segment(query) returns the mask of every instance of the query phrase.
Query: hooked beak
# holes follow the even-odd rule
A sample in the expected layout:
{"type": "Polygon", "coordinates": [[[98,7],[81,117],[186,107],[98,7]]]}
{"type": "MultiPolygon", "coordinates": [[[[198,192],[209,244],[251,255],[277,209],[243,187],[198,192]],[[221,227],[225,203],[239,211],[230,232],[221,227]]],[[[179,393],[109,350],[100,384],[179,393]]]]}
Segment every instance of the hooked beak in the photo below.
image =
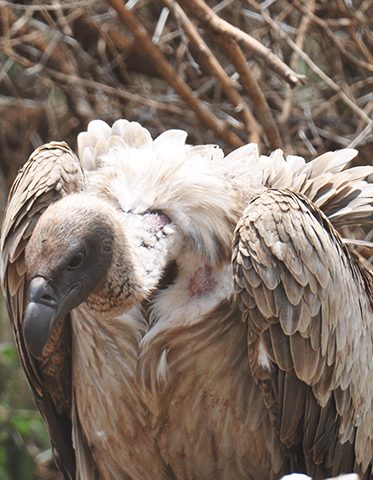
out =
{"type": "Polygon", "coordinates": [[[57,320],[62,315],[59,315],[59,300],[57,295],[45,278],[39,276],[32,279],[29,285],[29,293],[28,304],[24,316],[23,331],[28,350],[35,358],[40,358],[44,347],[57,320]]]}

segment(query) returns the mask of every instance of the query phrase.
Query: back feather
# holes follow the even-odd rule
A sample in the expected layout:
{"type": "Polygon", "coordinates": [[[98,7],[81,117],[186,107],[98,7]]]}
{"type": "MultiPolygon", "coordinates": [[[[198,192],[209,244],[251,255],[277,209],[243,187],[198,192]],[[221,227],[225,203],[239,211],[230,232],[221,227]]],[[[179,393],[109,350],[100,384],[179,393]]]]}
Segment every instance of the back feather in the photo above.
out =
{"type": "Polygon", "coordinates": [[[267,186],[273,188],[287,188],[304,195],[310,200],[328,217],[334,227],[339,228],[343,226],[373,223],[373,186],[364,180],[373,173],[373,166],[353,167],[348,169],[349,163],[358,153],[355,149],[343,149],[325,153],[308,163],[300,157],[289,157],[285,161],[282,150],[277,150],[268,157],[263,157],[271,161],[273,167],[267,179],[267,186]]]}

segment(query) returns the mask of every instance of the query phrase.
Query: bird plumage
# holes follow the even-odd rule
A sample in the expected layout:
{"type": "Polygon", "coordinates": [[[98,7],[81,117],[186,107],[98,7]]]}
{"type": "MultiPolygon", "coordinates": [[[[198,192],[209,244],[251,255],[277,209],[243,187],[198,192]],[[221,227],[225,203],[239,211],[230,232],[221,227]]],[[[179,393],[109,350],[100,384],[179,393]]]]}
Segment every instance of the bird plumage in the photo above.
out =
{"type": "Polygon", "coordinates": [[[279,149],[268,157],[259,155],[256,145],[247,145],[226,156],[215,145],[187,146],[185,132],[170,129],[153,141],[148,131],[136,123],[119,120],[111,127],[96,119],[78,138],[79,159],[63,143],[53,142],[36,150],[19,174],[11,190],[2,232],[2,279],[21,360],[38,405],[46,421],[66,478],[135,479],[276,478],[289,471],[303,471],[318,478],[354,469],[368,479],[372,466],[373,445],[372,428],[372,278],[350,253],[336,229],[344,226],[372,222],[373,187],[364,180],[373,171],[371,167],[347,168],[356,151],[347,149],[322,155],[308,164],[300,157],[284,157],[279,149]]]}

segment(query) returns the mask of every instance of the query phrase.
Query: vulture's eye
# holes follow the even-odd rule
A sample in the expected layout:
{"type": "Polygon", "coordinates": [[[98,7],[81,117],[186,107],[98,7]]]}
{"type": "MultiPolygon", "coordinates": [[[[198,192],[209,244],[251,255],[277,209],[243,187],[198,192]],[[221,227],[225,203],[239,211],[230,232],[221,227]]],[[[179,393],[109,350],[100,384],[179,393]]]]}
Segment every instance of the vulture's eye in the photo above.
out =
{"type": "Polygon", "coordinates": [[[79,251],[71,258],[69,263],[68,264],[68,270],[73,270],[79,268],[82,264],[85,258],[85,252],[83,251],[79,251]]]}

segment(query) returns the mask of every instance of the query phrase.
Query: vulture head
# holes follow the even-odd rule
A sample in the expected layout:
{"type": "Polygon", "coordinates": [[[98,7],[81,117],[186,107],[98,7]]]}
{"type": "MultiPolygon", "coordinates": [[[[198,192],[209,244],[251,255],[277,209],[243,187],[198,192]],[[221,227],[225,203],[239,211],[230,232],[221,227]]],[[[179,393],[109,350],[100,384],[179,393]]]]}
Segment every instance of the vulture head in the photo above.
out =
{"type": "Polygon", "coordinates": [[[154,243],[135,245],[129,241],[126,229],[130,227],[123,219],[123,212],[115,209],[107,200],[82,193],[71,195],[51,205],[42,216],[35,229],[26,250],[26,261],[29,283],[29,300],[24,319],[24,333],[29,348],[35,357],[39,357],[54,327],[59,324],[70,311],[82,303],[96,316],[109,318],[113,315],[118,315],[128,310],[135,304],[145,299],[151,290],[159,281],[169,257],[169,249],[174,242],[175,228],[167,215],[156,212],[150,212],[141,216],[147,236],[146,240],[154,243]]]}

